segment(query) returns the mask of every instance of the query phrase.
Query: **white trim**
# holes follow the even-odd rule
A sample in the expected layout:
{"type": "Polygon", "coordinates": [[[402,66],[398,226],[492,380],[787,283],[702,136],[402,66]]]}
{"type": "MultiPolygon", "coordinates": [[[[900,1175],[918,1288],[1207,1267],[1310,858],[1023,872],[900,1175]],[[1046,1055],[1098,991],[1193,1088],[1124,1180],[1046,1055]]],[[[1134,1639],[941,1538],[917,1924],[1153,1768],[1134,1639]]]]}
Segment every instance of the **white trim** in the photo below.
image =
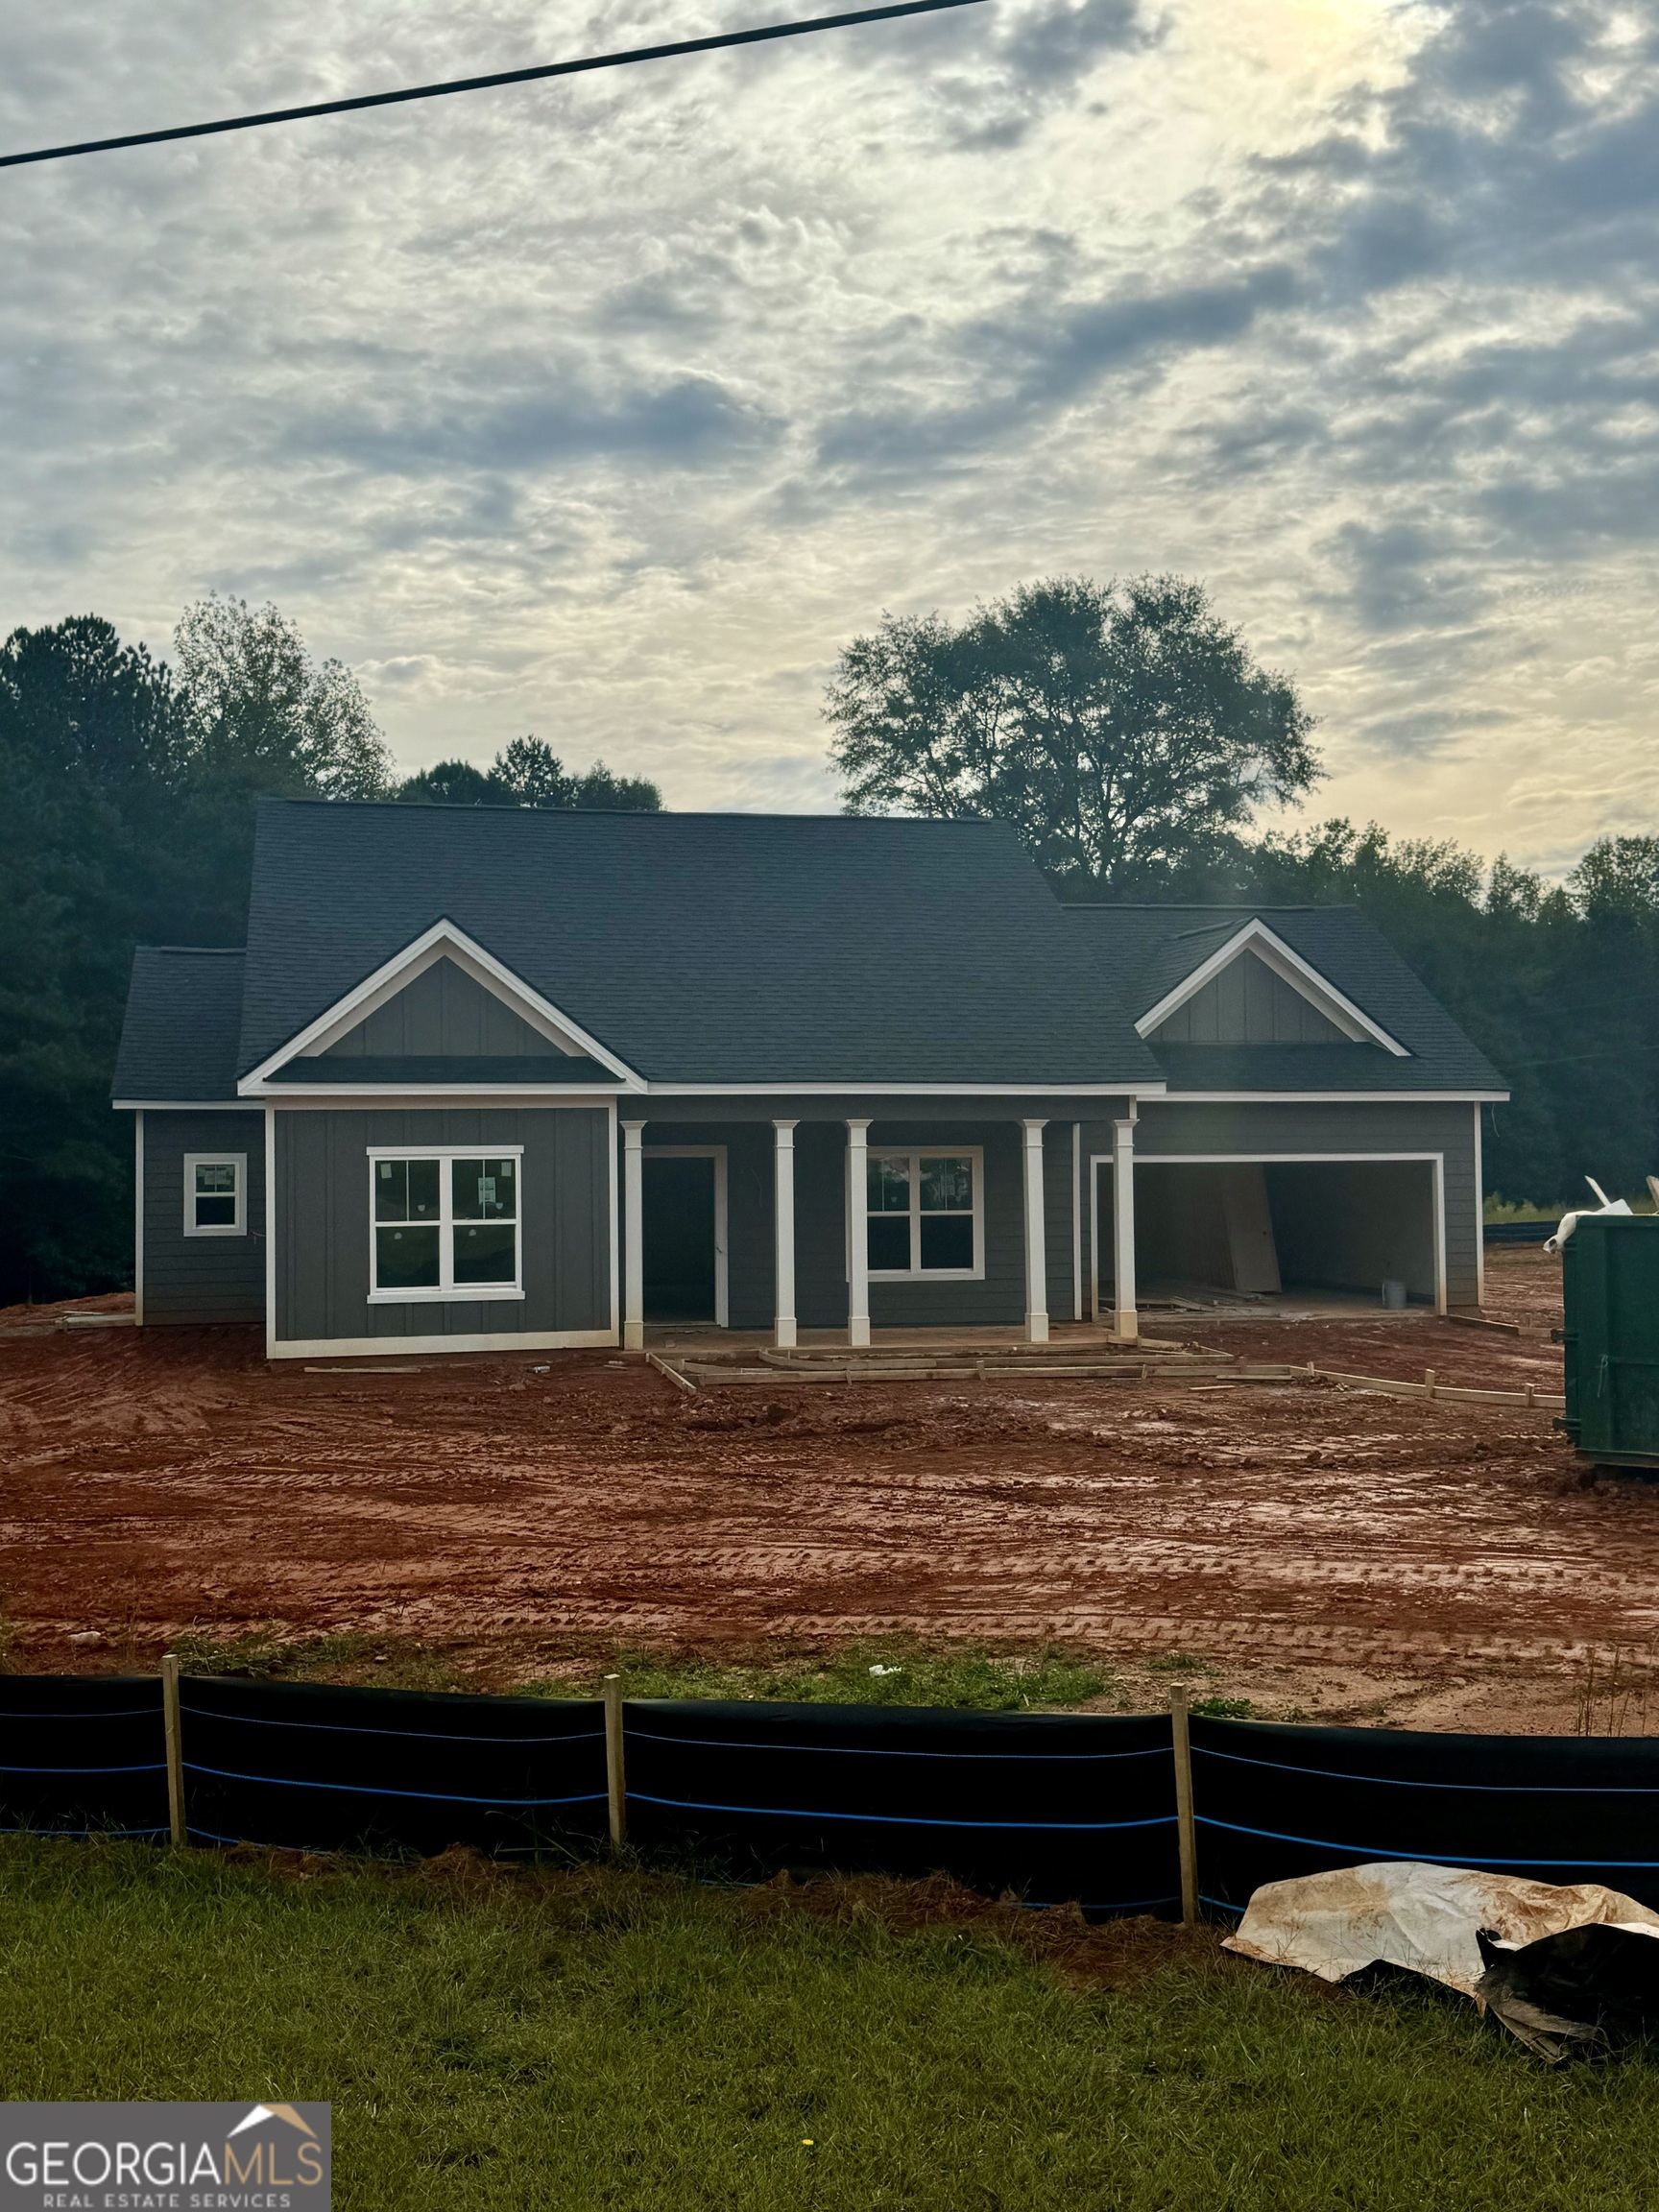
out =
{"type": "Polygon", "coordinates": [[[929,1284],[984,1280],[985,1268],[984,1205],[985,1201],[984,1147],[980,1145],[940,1142],[931,1144],[866,1144],[866,1162],[872,1159],[902,1159],[914,1164],[910,1178],[910,1207],[905,1217],[909,1225],[911,1252],[917,1263],[906,1269],[876,1269],[868,1265],[868,1222],[873,1218],[868,1202],[868,1183],[864,1189],[867,1284],[929,1284]],[[973,1264],[967,1268],[925,1268],[920,1265],[920,1204],[921,1158],[969,1158],[973,1164],[973,1264]]]}
{"type": "Polygon", "coordinates": [[[382,1357],[607,1347],[614,1347],[616,1340],[613,1330],[592,1330],[565,1332],[524,1332],[472,1334],[391,1335],[334,1339],[281,1340],[271,1343],[269,1358],[382,1357]]]}
{"type": "Polygon", "coordinates": [[[469,1084],[451,1086],[426,1085],[361,1087],[355,1089],[270,1086],[243,1103],[256,1107],[269,1103],[286,1111],[369,1111],[377,1106],[393,1106],[405,1111],[441,1111],[458,1106],[533,1106],[538,1109],[600,1111],[613,1107],[619,1096],[632,1100],[635,1093],[618,1093],[614,1086],[587,1093],[564,1087],[556,1091],[469,1084]]]}
{"type": "Polygon", "coordinates": [[[641,1088],[640,1079],[593,1037],[537,992],[445,917],[440,919],[244,1076],[237,1085],[239,1094],[252,1096],[278,1070],[297,1058],[320,1054],[442,958],[446,957],[566,1053],[591,1056],[633,1088],[641,1088]]]}
{"type": "Polygon", "coordinates": [[[1443,1151],[1293,1152],[1258,1150],[1244,1153],[1217,1152],[1190,1154],[1158,1153],[1140,1156],[1138,1166],[1233,1164],[1380,1164],[1415,1163],[1431,1165],[1435,1288],[1434,1307],[1437,1314],[1447,1311],[1448,1274],[1443,1151]]]}
{"type": "Polygon", "coordinates": [[[715,1325],[723,1329],[729,1327],[728,1146],[722,1142],[703,1145],[643,1145],[642,1158],[710,1158],[714,1164],[714,1196],[715,1325]]]}
{"type": "Polygon", "coordinates": [[[849,1099],[870,1096],[923,1097],[1163,1097],[1167,1088],[1164,1081],[1126,1080],[1058,1084],[1036,1081],[1022,1083],[941,1083],[859,1080],[830,1081],[812,1080],[717,1084],[682,1082],[666,1079],[642,1083],[639,1088],[650,1094],[676,1097],[721,1096],[827,1096],[849,1099]]]}
{"type": "Polygon", "coordinates": [[[1113,1334],[1120,1341],[1138,1340],[1138,1302],[1136,1273],[1136,1239],[1134,1119],[1114,1122],[1113,1175],[1114,1204],[1114,1288],[1113,1334]]]}
{"type": "Polygon", "coordinates": [[[794,1139],[797,1120],[774,1118],[775,1152],[775,1343],[778,1348],[792,1348],[797,1342],[795,1259],[794,1139]]]}
{"type": "Polygon", "coordinates": [[[613,1338],[620,1343],[620,1238],[621,1232],[618,1149],[618,1118],[616,1103],[613,1099],[608,1112],[609,1186],[609,1209],[610,1320],[613,1338]]]}
{"type": "Polygon", "coordinates": [[[134,1326],[143,1326],[144,1282],[144,1212],[145,1194],[144,1111],[138,1108],[134,1118],[134,1326]]]}
{"type": "Polygon", "coordinates": [[[623,1149],[623,1300],[622,1345],[627,1350],[643,1349],[642,1183],[641,1138],[644,1121],[629,1119],[621,1122],[623,1149]]]}
{"type": "Polygon", "coordinates": [[[1258,917],[1254,917],[1137,1021],[1136,1032],[1144,1039],[1245,951],[1251,952],[1353,1042],[1375,1042],[1396,1057],[1410,1057],[1406,1048],[1258,917]]]}
{"type": "Polygon", "coordinates": [[[1413,1092],[1403,1088],[1356,1092],[1332,1092],[1209,1091],[1166,1092],[1155,1104],[1247,1104],[1262,1103],[1407,1105],[1426,1104],[1505,1103],[1512,1094],[1507,1092],[1413,1092]]]}
{"type": "Polygon", "coordinates": [[[255,1104],[267,1097],[301,1105],[313,1097],[334,1105],[391,1099],[404,1104],[412,1097],[436,1096],[447,1103],[483,1097],[516,1101],[555,1099],[600,1105],[619,1095],[615,1083],[594,1083],[588,1090],[567,1082],[558,1085],[492,1084],[480,1082],[359,1083],[330,1081],[327,1085],[304,1086],[283,1083],[260,1086],[249,1098],[255,1104]]]}
{"type": "Polygon", "coordinates": [[[1477,1102],[1474,1106],[1474,1176],[1478,1229],[1477,1243],[1477,1305],[1483,1307],[1485,1286],[1484,1249],[1483,1136],[1482,1127],[1482,1106],[1477,1102]]]}
{"type": "Polygon", "coordinates": [[[261,1111],[261,1101],[244,1098],[206,1101],[201,1100],[132,1099],[113,1098],[110,1110],[139,1113],[144,1111],[204,1114],[235,1111],[261,1111]]]}
{"type": "Polygon", "coordinates": [[[1084,1319],[1084,1127],[1081,1120],[1070,1123],[1070,1319],[1084,1319]]]}
{"type": "Polygon", "coordinates": [[[1025,1298],[1024,1334],[1027,1341],[1038,1343],[1048,1341],[1049,1324],[1046,1303],[1046,1211],[1044,1131],[1047,1123],[1042,1119],[1022,1119],[1022,1178],[1025,1298]]]}
{"type": "Polygon", "coordinates": [[[523,1301],[523,1144],[453,1142],[442,1144],[402,1143],[366,1146],[369,1170],[369,1210],[370,1286],[366,1301],[370,1306],[523,1301]],[[440,1164],[438,1222],[419,1225],[438,1228],[440,1281],[435,1286],[378,1286],[378,1227],[377,1214],[375,1166],[382,1162],[405,1162],[426,1159],[440,1164]],[[458,1159],[486,1158],[515,1160],[514,1276],[511,1283],[461,1284],[454,1279],[453,1175],[443,1171],[458,1159]]]}
{"type": "Polygon", "coordinates": [[[265,1200],[266,1354],[268,1358],[275,1356],[276,1317],[276,1107],[269,1105],[264,1107],[265,1200]]]}
{"type": "Polygon", "coordinates": [[[244,1237],[247,1233],[248,1155],[244,1152],[214,1150],[184,1153],[182,1164],[182,1235],[188,1238],[244,1237]],[[224,1224],[202,1224],[196,1217],[196,1202],[203,1194],[194,1188],[197,1168],[229,1166],[234,1172],[232,1222],[224,1224]]]}
{"type": "Polygon", "coordinates": [[[869,1305],[868,1209],[868,1135],[871,1119],[848,1118],[844,1213],[847,1227],[848,1338],[850,1347],[864,1348],[871,1344],[871,1322],[869,1305]]]}

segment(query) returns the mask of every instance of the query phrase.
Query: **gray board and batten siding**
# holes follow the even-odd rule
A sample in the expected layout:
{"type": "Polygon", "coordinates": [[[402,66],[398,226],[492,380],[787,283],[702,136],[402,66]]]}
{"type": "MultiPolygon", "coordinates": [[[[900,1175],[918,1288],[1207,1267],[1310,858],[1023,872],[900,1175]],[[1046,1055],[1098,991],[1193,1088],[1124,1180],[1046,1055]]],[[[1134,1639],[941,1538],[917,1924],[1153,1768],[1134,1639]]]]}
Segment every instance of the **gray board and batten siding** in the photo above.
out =
{"type": "Polygon", "coordinates": [[[446,957],[438,960],[319,1055],[326,1060],[384,1057],[536,1058],[547,1064],[547,1077],[554,1080],[565,1056],[556,1044],[446,957]]]}
{"type": "Polygon", "coordinates": [[[371,1349],[454,1339],[458,1350],[478,1338],[598,1344],[613,1342],[610,1115],[606,1107],[320,1110],[276,1114],[275,1316],[272,1350],[277,1356],[360,1344],[371,1349]],[[519,1227],[522,1298],[371,1303],[371,1148],[404,1145],[522,1148],[519,1227]]]}
{"type": "Polygon", "coordinates": [[[150,1109],[141,1117],[142,1209],[140,1256],[142,1316],[147,1325],[258,1324],[264,1318],[266,1271],[263,1116],[257,1112],[168,1112],[150,1109]],[[194,1154],[228,1154],[246,1160],[242,1234],[188,1237],[185,1233],[184,1160],[194,1154]]]}

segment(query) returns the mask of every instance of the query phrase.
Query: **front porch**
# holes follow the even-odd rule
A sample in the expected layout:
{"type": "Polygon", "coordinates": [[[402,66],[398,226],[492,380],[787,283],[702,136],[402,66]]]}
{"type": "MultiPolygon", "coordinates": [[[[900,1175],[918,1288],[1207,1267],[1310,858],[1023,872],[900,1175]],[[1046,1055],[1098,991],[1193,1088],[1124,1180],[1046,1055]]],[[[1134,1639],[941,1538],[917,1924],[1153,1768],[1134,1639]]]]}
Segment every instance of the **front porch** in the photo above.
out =
{"type": "Polygon", "coordinates": [[[958,1100],[881,1102],[882,1112],[759,1114],[723,1107],[717,1121],[667,1104],[661,1118],[620,1120],[621,1341],[631,1349],[715,1331],[786,1349],[812,1344],[919,1346],[967,1334],[982,1345],[1045,1346],[1060,1329],[1134,1342],[1133,1126],[1124,1101],[1090,1100],[1090,1122],[1021,1110],[1032,1101],[958,1100]],[[1105,1266],[1091,1248],[1083,1218],[1103,1148],[1111,1161],[1115,1252],[1105,1266]]]}

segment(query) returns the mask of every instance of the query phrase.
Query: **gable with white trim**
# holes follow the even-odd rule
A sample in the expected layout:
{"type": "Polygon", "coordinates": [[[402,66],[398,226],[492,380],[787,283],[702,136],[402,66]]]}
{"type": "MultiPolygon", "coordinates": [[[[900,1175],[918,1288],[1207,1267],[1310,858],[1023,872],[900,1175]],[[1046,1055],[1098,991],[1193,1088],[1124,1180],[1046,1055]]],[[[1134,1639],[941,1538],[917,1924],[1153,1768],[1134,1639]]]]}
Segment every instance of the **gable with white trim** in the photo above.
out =
{"type": "MultiPolygon", "coordinates": [[[[291,1061],[339,1057],[425,1056],[424,1048],[415,1044],[390,1045],[371,1039],[417,1034],[449,1009],[460,1022],[476,1024],[479,1035],[497,1032],[505,1017],[509,1034],[521,1040],[508,1047],[507,1057],[547,1053],[556,1068],[558,1055],[593,1059],[631,1087],[643,1087],[631,1069],[447,919],[438,922],[308,1024],[238,1082],[239,1095],[255,1094],[291,1061]],[[455,972],[427,984],[423,979],[445,967],[455,972]],[[481,1007],[481,998],[493,999],[496,1012],[481,1007]],[[385,1015],[384,1030],[370,1027],[385,1015]]],[[[469,1057],[469,1047],[447,1045],[438,1047],[439,1056],[469,1057]]]]}
{"type": "Polygon", "coordinates": [[[530,1022],[504,998],[467,974],[454,959],[445,954],[385,1002],[325,1046],[312,1046],[302,1057],[352,1058],[436,1055],[546,1057],[557,1060],[570,1050],[530,1022]]]}
{"type": "Polygon", "coordinates": [[[1409,1057],[1404,1046],[1259,918],[1253,918],[1153,1005],[1136,1022],[1137,1033],[1149,1042],[1169,1044],[1368,1043],[1399,1058],[1409,1057]]]}
{"type": "Polygon", "coordinates": [[[1272,972],[1253,950],[1245,950],[1170,1014],[1148,1036],[1153,1043],[1343,1043],[1352,1041],[1308,996],[1272,972]]]}

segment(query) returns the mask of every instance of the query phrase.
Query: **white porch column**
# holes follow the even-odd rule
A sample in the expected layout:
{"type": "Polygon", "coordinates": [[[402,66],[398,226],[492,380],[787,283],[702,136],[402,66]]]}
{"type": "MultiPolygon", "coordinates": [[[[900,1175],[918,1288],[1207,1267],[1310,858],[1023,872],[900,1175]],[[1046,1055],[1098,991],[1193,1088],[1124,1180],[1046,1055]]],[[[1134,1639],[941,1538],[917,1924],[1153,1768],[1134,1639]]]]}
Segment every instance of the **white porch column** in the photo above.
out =
{"type": "Polygon", "coordinates": [[[1046,1123],[1040,1119],[1022,1120],[1023,1139],[1023,1204],[1025,1269],[1025,1337],[1032,1343],[1047,1342],[1049,1332],[1046,1306],[1043,1132],[1046,1123]]]}
{"type": "Polygon", "coordinates": [[[869,1119],[848,1119],[849,1347],[869,1347],[871,1340],[869,1309],[867,1142],[869,1119]]]}
{"type": "Polygon", "coordinates": [[[644,1335],[643,1297],[642,1173],[642,1121],[623,1121],[623,1197],[624,1218],[623,1260],[623,1348],[634,1350],[643,1349],[644,1335]]]}
{"type": "Polygon", "coordinates": [[[1119,1340],[1134,1341],[1138,1337],[1135,1265],[1134,1119],[1116,1119],[1113,1124],[1113,1206],[1114,1292],[1113,1335],[1119,1340]]]}
{"type": "Polygon", "coordinates": [[[775,1343],[780,1348],[794,1347],[797,1342],[795,1297],[794,1137],[795,1119],[773,1119],[775,1135],[775,1343]]]}

